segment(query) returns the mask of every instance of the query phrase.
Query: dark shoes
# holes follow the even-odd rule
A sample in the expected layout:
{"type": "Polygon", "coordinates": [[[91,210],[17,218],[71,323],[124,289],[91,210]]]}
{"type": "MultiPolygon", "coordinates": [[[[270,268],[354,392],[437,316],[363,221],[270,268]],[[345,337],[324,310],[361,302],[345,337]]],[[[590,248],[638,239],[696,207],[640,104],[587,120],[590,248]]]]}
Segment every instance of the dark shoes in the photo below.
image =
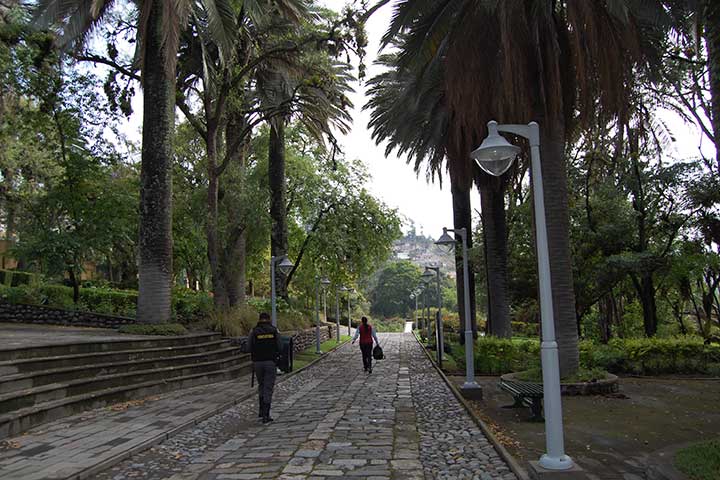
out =
{"type": "Polygon", "coordinates": [[[260,415],[258,415],[262,417],[262,423],[265,424],[273,421],[274,419],[270,417],[270,412],[271,404],[269,403],[261,403],[260,406],[260,415]]]}

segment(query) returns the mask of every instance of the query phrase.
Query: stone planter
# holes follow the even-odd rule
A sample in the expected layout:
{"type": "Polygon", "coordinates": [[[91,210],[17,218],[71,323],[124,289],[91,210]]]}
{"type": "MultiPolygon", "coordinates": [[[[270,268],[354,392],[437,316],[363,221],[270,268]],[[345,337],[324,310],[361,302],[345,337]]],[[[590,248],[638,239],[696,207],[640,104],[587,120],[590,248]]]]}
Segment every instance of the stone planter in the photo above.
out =
{"type": "MultiPolygon", "coordinates": [[[[608,378],[592,382],[576,383],[561,383],[561,394],[566,396],[587,395],[603,395],[618,392],[619,388],[619,381],[618,377],[612,374],[608,374],[608,378]]],[[[518,373],[511,373],[500,376],[505,380],[511,380],[517,382],[524,382],[517,378],[518,373]]],[[[526,382],[529,383],[536,383],[534,382],[526,382]]]]}

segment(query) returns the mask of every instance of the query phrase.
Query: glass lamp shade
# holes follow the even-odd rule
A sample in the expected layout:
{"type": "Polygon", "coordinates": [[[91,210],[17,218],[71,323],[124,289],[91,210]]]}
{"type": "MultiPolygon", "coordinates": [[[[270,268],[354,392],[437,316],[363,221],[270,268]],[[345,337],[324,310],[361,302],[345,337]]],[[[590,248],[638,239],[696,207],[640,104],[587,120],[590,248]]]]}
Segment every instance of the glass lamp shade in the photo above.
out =
{"type": "Polygon", "coordinates": [[[421,278],[425,283],[429,283],[435,276],[435,273],[431,270],[425,270],[423,274],[422,273],[421,278]]]}
{"type": "Polygon", "coordinates": [[[294,264],[289,260],[287,256],[283,256],[283,257],[277,266],[277,268],[281,273],[283,275],[288,275],[294,266],[294,264]]]}
{"type": "Polygon", "coordinates": [[[521,150],[520,147],[511,144],[497,132],[497,126],[490,126],[488,135],[479,147],[470,154],[473,159],[477,162],[481,169],[493,176],[500,176],[508,170],[521,150]]]}
{"type": "Polygon", "coordinates": [[[454,249],[457,241],[446,232],[448,231],[444,229],[442,236],[434,243],[444,250],[449,253],[454,249]]]}

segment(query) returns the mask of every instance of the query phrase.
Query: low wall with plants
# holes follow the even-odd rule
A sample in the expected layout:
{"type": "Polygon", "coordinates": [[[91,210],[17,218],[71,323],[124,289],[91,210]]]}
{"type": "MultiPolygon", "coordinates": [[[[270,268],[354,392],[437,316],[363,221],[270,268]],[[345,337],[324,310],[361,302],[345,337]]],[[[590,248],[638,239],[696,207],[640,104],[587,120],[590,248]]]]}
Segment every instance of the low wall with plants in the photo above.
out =
{"type": "Polygon", "coordinates": [[[17,323],[25,323],[104,328],[118,328],[122,326],[135,323],[135,318],[99,314],[74,310],[68,310],[52,308],[35,305],[13,304],[0,300],[0,322],[17,323]]]}
{"type": "MultiPolygon", "coordinates": [[[[78,303],[73,303],[73,291],[71,287],[53,284],[22,284],[17,286],[11,287],[0,285],[0,301],[11,304],[32,305],[104,315],[132,318],[136,316],[137,291],[93,287],[80,289],[78,303]]],[[[212,299],[207,293],[190,291],[185,289],[174,289],[172,296],[173,317],[176,322],[187,324],[206,318],[213,308],[212,299]]]]}
{"type": "MultiPolygon", "coordinates": [[[[316,336],[315,327],[296,332],[283,332],[283,335],[292,335],[293,339],[293,351],[296,353],[300,352],[314,345],[316,341],[316,336]]],[[[321,343],[330,339],[334,338],[336,327],[332,324],[323,324],[320,328],[320,337],[321,343]]]]}
{"type": "MultiPolygon", "coordinates": [[[[607,344],[601,344],[590,341],[581,341],[579,347],[581,367],[590,370],[601,369],[614,374],[654,375],[669,374],[695,374],[720,376],[720,344],[705,344],[701,337],[689,336],[669,338],[649,338],[613,339],[607,344]]],[[[476,373],[480,375],[499,375],[538,368],[540,364],[540,342],[535,340],[502,339],[484,336],[476,341],[474,356],[476,373]]],[[[459,368],[464,369],[464,346],[451,341],[445,345],[459,368]]]]}

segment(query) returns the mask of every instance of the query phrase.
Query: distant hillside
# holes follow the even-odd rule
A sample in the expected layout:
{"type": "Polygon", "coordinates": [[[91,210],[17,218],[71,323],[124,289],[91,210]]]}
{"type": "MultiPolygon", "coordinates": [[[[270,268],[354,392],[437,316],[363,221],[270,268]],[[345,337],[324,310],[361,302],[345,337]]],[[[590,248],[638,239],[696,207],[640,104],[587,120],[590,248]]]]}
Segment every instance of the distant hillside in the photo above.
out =
{"type": "Polygon", "coordinates": [[[454,258],[454,254],[446,252],[435,244],[435,239],[422,235],[417,235],[413,227],[404,237],[396,241],[393,246],[393,258],[397,260],[408,260],[422,267],[432,264],[440,266],[443,273],[455,277],[454,258]]]}

